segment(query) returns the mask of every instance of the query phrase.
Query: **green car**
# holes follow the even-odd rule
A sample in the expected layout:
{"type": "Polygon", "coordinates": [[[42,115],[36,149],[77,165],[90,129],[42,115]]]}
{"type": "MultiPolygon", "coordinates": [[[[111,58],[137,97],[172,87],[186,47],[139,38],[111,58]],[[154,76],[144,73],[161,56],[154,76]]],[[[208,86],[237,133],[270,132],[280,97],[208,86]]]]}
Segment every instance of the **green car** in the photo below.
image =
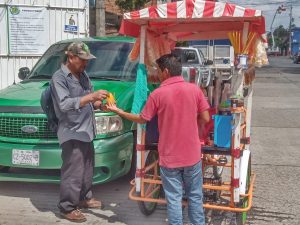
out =
{"type": "MultiPolygon", "coordinates": [[[[56,183],[60,181],[61,153],[57,137],[47,126],[47,119],[40,106],[40,98],[43,91],[49,84],[51,77],[64,60],[66,48],[74,39],[55,43],[49,48],[33,68],[31,72],[27,67],[19,69],[19,78],[23,81],[10,86],[0,91],[0,181],[17,181],[40,182],[56,183]]],[[[89,61],[86,71],[90,77],[95,90],[104,89],[114,94],[119,107],[127,111],[131,110],[133,99],[137,66],[137,62],[129,62],[128,56],[133,46],[135,39],[124,37],[106,37],[102,38],[95,38],[75,39],[85,42],[89,47],[91,51],[97,58],[89,61]]],[[[95,111],[97,134],[94,141],[95,151],[95,162],[94,183],[102,183],[110,181],[129,173],[133,160],[136,125],[110,112],[95,111]]],[[[150,92],[154,89],[156,85],[148,85],[150,92]]]]}

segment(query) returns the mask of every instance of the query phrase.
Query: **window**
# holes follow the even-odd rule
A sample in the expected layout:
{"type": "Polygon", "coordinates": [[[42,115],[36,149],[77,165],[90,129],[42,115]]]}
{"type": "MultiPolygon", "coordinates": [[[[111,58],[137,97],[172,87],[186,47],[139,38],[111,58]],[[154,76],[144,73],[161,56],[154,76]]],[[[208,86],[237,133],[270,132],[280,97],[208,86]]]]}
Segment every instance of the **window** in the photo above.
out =
{"type": "MultiPolygon", "coordinates": [[[[104,79],[135,80],[137,68],[137,62],[131,62],[128,60],[128,56],[133,46],[133,43],[120,42],[100,41],[95,41],[93,42],[86,42],[90,49],[92,54],[96,56],[96,59],[89,60],[86,70],[87,74],[91,77],[96,79],[98,78],[104,79]]],[[[38,62],[30,74],[29,79],[39,79],[43,78],[50,79],[55,72],[60,68],[62,62],[64,62],[66,58],[65,51],[70,43],[65,43],[61,44],[56,44],[50,47],[38,62]]]]}

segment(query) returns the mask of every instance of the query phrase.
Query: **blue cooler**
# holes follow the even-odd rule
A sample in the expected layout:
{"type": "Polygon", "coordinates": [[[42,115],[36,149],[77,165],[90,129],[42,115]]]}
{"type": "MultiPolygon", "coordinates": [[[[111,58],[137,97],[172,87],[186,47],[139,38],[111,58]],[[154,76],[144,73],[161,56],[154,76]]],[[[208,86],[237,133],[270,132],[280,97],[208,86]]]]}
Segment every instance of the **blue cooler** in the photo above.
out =
{"type": "Polygon", "coordinates": [[[232,126],[233,115],[214,115],[214,145],[218,147],[229,148],[230,148],[231,144],[232,126]]]}

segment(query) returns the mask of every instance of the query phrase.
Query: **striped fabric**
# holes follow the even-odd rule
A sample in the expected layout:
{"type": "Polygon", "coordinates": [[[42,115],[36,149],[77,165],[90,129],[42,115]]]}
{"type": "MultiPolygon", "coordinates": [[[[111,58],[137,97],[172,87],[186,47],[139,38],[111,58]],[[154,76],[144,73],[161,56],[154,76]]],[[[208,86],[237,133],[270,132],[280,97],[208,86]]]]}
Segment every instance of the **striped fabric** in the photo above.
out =
{"type": "Polygon", "coordinates": [[[153,6],[136,11],[123,14],[123,19],[119,33],[125,35],[135,37],[139,37],[140,33],[140,27],[146,25],[148,30],[150,30],[158,35],[167,35],[168,39],[175,41],[198,40],[221,39],[228,39],[228,33],[234,31],[242,32],[245,26],[249,27],[249,32],[256,32],[259,36],[265,33],[265,20],[262,14],[261,10],[246,8],[233,4],[229,3],[198,0],[185,0],[153,6]]]}
{"type": "Polygon", "coordinates": [[[181,19],[192,18],[196,19],[199,18],[209,18],[232,17],[258,17],[262,16],[261,10],[246,8],[229,3],[218,2],[197,0],[187,0],[185,1],[180,1],[153,6],[136,11],[125,13],[123,17],[125,20],[152,19],[154,20],[162,18],[166,19],[183,18],[181,19]]]}

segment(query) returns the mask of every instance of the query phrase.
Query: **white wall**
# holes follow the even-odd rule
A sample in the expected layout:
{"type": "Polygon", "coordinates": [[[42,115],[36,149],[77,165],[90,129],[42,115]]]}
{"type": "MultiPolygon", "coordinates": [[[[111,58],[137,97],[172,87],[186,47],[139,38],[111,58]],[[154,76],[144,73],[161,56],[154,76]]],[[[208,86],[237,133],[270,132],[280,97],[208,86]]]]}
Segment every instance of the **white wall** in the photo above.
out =
{"type": "Polygon", "coordinates": [[[39,6],[46,7],[49,14],[49,37],[44,37],[49,39],[49,45],[61,40],[79,37],[84,37],[89,35],[89,11],[88,0],[0,0],[0,90],[16,82],[19,82],[18,73],[19,68],[26,66],[30,68],[36,63],[40,56],[27,55],[25,56],[13,56],[9,55],[8,46],[8,38],[7,15],[7,7],[12,5],[17,6],[39,6]],[[65,18],[66,12],[78,12],[78,20],[79,32],[77,33],[64,32],[65,18]]]}

